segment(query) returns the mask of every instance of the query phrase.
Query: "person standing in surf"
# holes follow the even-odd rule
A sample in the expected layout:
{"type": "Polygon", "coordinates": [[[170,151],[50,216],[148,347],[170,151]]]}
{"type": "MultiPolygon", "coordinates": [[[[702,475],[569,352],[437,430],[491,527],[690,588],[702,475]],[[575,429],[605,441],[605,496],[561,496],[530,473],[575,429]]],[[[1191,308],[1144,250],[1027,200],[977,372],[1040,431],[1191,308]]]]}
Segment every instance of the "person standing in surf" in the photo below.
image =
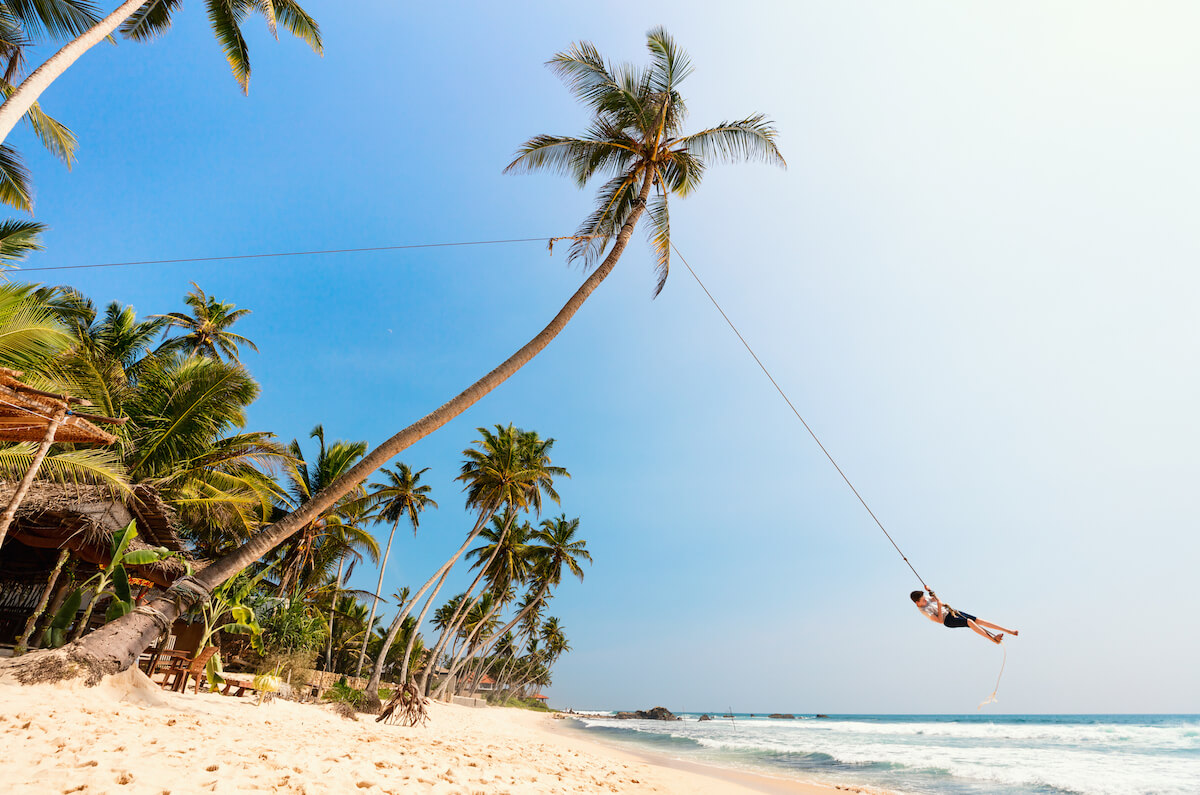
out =
{"type": "Polygon", "coordinates": [[[910,597],[923,614],[933,621],[949,628],[957,628],[968,627],[981,636],[997,644],[1001,643],[1005,633],[1010,634],[1015,637],[1019,636],[1019,632],[979,619],[973,615],[952,608],[940,602],[931,589],[927,597],[923,591],[918,590],[911,592],[910,597]]]}

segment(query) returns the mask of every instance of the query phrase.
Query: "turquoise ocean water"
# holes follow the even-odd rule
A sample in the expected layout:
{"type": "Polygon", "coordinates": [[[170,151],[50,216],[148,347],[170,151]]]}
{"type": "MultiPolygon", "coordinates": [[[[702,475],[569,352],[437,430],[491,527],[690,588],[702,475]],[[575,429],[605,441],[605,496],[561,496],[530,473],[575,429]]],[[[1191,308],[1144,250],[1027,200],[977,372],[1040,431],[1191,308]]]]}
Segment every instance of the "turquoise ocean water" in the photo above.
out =
{"type": "Polygon", "coordinates": [[[782,777],[874,786],[902,793],[977,795],[1139,794],[1200,795],[1200,715],[835,715],[825,718],[805,716],[792,720],[740,715],[700,722],[696,712],[673,722],[576,717],[573,724],[599,739],[675,758],[782,777]]]}

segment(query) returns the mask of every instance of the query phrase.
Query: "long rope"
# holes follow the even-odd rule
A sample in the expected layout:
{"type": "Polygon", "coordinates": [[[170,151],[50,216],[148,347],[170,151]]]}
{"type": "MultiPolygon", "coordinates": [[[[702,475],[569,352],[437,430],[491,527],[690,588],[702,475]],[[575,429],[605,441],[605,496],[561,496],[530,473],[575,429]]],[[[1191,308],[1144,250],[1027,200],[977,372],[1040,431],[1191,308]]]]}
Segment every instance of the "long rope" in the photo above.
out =
{"type": "Polygon", "coordinates": [[[888,532],[882,523],[800,413],[720,305],[676,246],[671,242],[671,247],[716,308],[795,415],[825,455],[883,533],[926,590],[930,589],[888,532]]]}
{"type": "Polygon", "coordinates": [[[26,268],[19,268],[23,272],[123,267],[141,265],[154,265],[288,257],[405,250],[412,249],[441,248],[540,242],[565,238],[551,238],[545,236],[533,238],[442,242],[373,247],[250,254],[138,261],[59,266],[49,266],[26,268]]]}
{"type": "MultiPolygon", "coordinates": [[[[26,272],[120,267],[274,258],[435,248],[541,242],[549,240],[551,248],[556,240],[573,238],[538,237],[530,238],[425,243],[388,246],[233,255],[61,266],[46,266],[20,269],[26,272]]],[[[928,586],[879,519],[780,386],[677,247],[672,243],[672,248],[769,380],[883,533],[926,590],[928,586]]]]}

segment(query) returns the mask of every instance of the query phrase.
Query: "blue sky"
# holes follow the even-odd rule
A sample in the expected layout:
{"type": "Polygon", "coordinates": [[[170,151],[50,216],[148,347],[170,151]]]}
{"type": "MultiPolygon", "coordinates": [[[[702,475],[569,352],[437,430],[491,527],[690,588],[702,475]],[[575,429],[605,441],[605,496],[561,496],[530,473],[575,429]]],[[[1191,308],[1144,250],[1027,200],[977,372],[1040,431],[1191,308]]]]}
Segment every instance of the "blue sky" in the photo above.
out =
{"type": "MultiPolygon", "coordinates": [[[[569,234],[590,209],[590,194],[555,176],[503,176],[516,145],[537,132],[581,132],[586,118],[542,63],[575,40],[589,39],[614,60],[642,59],[645,30],[665,24],[698,67],[686,85],[694,128],[761,110],[776,120],[788,171],[753,165],[712,168],[699,195],[673,205],[673,237],[927,580],[954,605],[1023,631],[1010,650],[999,706],[1003,712],[1200,712],[1194,636],[1198,420],[1195,195],[1199,174],[1195,6],[1184,3],[744,3],[609,3],[604,14],[561,4],[426,6],[364,1],[350,17],[340,3],[309,1],[326,37],[323,59],[251,20],[252,93],[242,97],[194,5],[161,41],[93,49],[43,96],[43,105],[80,135],[80,161],[71,173],[40,153],[25,131],[14,135],[37,179],[37,218],[53,228],[33,266],[569,234]]],[[[471,525],[452,478],[477,426],[511,422],[556,438],[555,460],[574,474],[559,490],[596,559],[584,583],[566,582],[552,604],[575,648],[556,668],[551,702],[559,706],[860,712],[963,712],[990,692],[1001,655],[978,638],[929,625],[906,599],[916,581],[679,264],[656,301],[649,250],[639,240],[558,341],[504,386],[401,458],[428,473],[441,509],[424,517],[419,537],[400,534],[387,589],[423,581],[471,525]]],[[[458,392],[536,333],[580,282],[581,274],[539,244],[37,273],[150,314],[178,309],[190,282],[254,312],[239,328],[263,350],[245,360],[264,387],[249,424],[291,440],[322,422],[329,437],[380,441],[458,392]]]]}

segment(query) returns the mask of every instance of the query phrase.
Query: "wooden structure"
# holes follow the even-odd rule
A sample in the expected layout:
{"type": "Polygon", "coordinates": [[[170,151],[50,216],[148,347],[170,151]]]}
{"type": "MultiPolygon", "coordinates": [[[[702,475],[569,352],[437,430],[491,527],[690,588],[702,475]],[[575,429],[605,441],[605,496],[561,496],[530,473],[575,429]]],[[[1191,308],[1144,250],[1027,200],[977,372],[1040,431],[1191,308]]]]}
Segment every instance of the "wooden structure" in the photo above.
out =
{"type": "MultiPolygon", "coordinates": [[[[49,590],[65,596],[66,585],[58,585],[51,577],[62,550],[70,550],[76,582],[84,580],[99,566],[108,565],[113,533],[136,521],[138,535],[130,544],[129,550],[159,547],[182,553],[184,546],[176,532],[174,513],[149,486],[135,486],[128,495],[114,496],[107,487],[33,482],[16,512],[0,557],[0,643],[12,643],[23,632],[26,621],[49,590]]],[[[145,587],[165,587],[187,572],[183,562],[175,559],[130,568],[130,575],[145,587]]],[[[0,505],[9,501],[17,485],[0,481],[0,505]]],[[[57,599],[50,601],[46,612],[51,615],[57,607],[57,599]]]]}
{"type": "Polygon", "coordinates": [[[55,415],[62,413],[63,418],[57,427],[52,442],[86,445],[107,445],[116,441],[116,437],[100,429],[95,423],[108,424],[123,424],[126,420],[79,413],[73,407],[91,405],[89,401],[36,389],[17,380],[22,372],[0,367],[0,441],[17,441],[42,442],[55,415]]]}

